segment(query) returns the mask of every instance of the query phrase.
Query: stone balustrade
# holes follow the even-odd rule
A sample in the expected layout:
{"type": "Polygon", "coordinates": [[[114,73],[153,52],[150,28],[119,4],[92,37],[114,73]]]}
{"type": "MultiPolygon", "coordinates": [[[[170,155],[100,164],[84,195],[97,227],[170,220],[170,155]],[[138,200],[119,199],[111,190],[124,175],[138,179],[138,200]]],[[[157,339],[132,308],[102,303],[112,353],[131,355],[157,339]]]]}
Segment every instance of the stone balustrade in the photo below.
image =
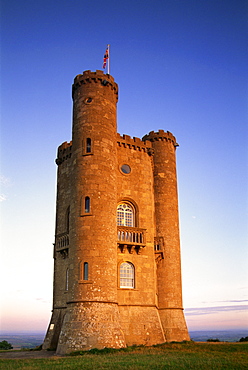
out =
{"type": "Polygon", "coordinates": [[[69,247],[69,234],[66,232],[61,234],[56,235],[55,241],[56,249],[57,250],[59,250],[64,249],[69,247]]]}
{"type": "Polygon", "coordinates": [[[145,236],[146,229],[143,229],[134,227],[130,227],[118,226],[117,229],[117,240],[118,244],[134,245],[145,246],[146,243],[145,236]]]}

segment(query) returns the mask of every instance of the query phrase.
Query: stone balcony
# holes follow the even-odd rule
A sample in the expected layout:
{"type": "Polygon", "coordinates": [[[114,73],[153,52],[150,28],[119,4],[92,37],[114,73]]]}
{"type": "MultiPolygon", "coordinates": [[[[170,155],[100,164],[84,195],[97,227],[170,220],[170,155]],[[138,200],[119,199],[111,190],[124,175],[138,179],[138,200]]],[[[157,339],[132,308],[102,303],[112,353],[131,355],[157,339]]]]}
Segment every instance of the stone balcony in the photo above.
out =
{"type": "Polygon", "coordinates": [[[65,258],[68,256],[69,242],[69,233],[65,232],[66,233],[63,233],[56,235],[55,240],[55,250],[60,253],[63,258],[65,258]]]}
{"type": "Polygon", "coordinates": [[[144,229],[133,227],[118,226],[117,229],[117,244],[121,252],[121,253],[125,253],[127,249],[129,253],[133,253],[135,250],[137,254],[140,254],[141,250],[145,247],[146,243],[146,229],[144,229]]]}
{"type": "Polygon", "coordinates": [[[154,240],[154,247],[155,259],[158,264],[163,258],[164,260],[164,238],[162,237],[155,237],[154,240]]]}

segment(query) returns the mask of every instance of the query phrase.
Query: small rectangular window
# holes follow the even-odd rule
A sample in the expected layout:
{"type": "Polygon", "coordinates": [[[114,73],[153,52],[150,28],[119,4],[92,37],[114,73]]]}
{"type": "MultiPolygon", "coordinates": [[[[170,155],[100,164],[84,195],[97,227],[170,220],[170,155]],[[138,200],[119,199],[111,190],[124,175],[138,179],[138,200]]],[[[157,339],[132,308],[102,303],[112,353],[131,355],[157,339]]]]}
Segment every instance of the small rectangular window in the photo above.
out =
{"type": "Polygon", "coordinates": [[[85,199],[85,213],[89,213],[90,211],[90,197],[86,196],[85,199]]]}
{"type": "Polygon", "coordinates": [[[86,153],[91,153],[91,148],[92,150],[91,145],[91,138],[87,138],[86,141],[86,153]]]}

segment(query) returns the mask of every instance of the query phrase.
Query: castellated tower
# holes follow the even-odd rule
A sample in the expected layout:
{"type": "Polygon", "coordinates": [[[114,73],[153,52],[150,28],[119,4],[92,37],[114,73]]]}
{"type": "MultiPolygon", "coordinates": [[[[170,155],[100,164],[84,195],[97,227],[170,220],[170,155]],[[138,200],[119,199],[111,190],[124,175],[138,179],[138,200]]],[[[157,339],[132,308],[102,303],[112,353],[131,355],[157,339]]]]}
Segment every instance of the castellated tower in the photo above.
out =
{"type": "Polygon", "coordinates": [[[54,251],[54,292],[52,316],[42,349],[55,348],[58,354],[63,354],[78,350],[109,347],[118,348],[136,344],[150,345],[164,342],[189,340],[182,304],[179,228],[178,223],[178,205],[175,151],[177,145],[175,137],[167,131],[151,132],[142,139],[116,134],[116,106],[118,98],[118,87],[111,76],[100,71],[86,71],[81,75],[76,76],[72,89],[73,103],[73,124],[72,141],[63,143],[59,148],[56,162],[58,166],[57,187],[56,224],[54,251]]]}

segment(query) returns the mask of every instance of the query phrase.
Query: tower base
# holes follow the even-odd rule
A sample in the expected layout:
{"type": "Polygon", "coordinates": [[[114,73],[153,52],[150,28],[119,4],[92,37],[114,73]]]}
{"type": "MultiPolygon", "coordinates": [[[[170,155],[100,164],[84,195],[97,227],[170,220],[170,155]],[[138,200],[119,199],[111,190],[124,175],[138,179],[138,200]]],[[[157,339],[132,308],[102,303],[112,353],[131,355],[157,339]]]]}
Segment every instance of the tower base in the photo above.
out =
{"type": "Polygon", "coordinates": [[[71,303],[67,309],[64,318],[58,342],[56,353],[59,354],[67,354],[73,351],[82,350],[88,350],[92,348],[100,348],[108,347],[117,348],[126,347],[124,336],[119,323],[119,313],[117,304],[96,302],[83,302],[81,303],[71,303]]]}
{"type": "Polygon", "coordinates": [[[119,306],[121,326],[125,334],[125,338],[127,346],[138,345],[144,345],[149,346],[165,342],[165,338],[159,316],[157,308],[154,306],[150,306],[128,305],[126,306],[119,306]]]}
{"type": "Polygon", "coordinates": [[[44,341],[42,347],[43,350],[48,350],[48,349],[52,350],[56,350],[62,326],[64,317],[66,312],[66,307],[62,308],[55,308],[53,311],[52,315],[44,341]]]}
{"type": "Polygon", "coordinates": [[[178,342],[185,341],[189,341],[190,339],[183,311],[183,309],[171,308],[166,308],[164,309],[159,309],[159,313],[161,320],[162,326],[164,331],[165,339],[166,342],[170,342],[174,341],[178,342]]]}

